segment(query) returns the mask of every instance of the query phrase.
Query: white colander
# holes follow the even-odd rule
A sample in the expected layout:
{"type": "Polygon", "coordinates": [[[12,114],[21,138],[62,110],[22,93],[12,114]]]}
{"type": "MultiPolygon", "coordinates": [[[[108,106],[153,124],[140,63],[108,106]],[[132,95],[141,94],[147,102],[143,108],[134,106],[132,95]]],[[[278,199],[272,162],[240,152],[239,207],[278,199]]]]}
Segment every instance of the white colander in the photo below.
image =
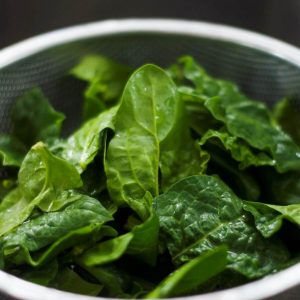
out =
{"type": "MultiPolygon", "coordinates": [[[[178,56],[186,54],[194,56],[212,75],[236,82],[247,95],[270,104],[284,96],[300,94],[300,50],[277,40],[255,33],[226,26],[199,22],[161,19],[129,19],[106,21],[81,25],[44,34],[14,45],[0,51],[0,132],[8,132],[10,125],[9,121],[10,109],[15,99],[33,86],[40,86],[56,108],[67,115],[67,131],[75,127],[80,119],[81,84],[65,75],[68,71],[84,54],[100,53],[134,67],[147,63],[154,63],[165,66],[175,61],[178,56]]],[[[273,296],[277,299],[298,299],[300,288],[300,263],[288,269],[260,280],[238,287],[218,292],[183,298],[187,300],[229,300],[262,299],[273,296]]],[[[29,283],[4,272],[0,271],[0,299],[45,300],[84,300],[96,298],[67,293],[29,283]]]]}

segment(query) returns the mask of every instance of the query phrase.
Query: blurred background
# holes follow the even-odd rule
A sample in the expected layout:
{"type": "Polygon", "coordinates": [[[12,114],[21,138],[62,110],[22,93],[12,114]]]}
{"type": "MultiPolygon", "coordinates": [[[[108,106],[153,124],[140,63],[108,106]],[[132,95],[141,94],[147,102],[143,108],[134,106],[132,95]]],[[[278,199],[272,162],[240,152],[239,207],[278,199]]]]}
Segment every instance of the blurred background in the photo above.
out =
{"type": "Polygon", "coordinates": [[[0,0],[0,49],[28,37],[51,30],[76,24],[112,18],[145,17],[159,17],[178,18],[207,21],[226,24],[256,31],[284,40],[300,47],[300,0],[294,0],[173,0],[52,0],[0,0]]]}

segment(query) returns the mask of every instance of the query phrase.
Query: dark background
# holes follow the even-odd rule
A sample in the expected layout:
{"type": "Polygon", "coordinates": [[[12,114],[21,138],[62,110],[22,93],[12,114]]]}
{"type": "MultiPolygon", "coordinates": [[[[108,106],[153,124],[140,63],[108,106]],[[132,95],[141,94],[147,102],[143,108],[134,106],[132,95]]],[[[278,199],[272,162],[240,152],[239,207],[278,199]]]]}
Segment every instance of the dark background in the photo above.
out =
{"type": "Polygon", "coordinates": [[[0,48],[4,47],[28,37],[44,32],[66,26],[81,23],[112,18],[143,17],[157,17],[180,18],[207,21],[232,25],[252,30],[273,36],[291,43],[300,47],[300,0],[294,0],[173,0],[0,0],[0,48]]]}

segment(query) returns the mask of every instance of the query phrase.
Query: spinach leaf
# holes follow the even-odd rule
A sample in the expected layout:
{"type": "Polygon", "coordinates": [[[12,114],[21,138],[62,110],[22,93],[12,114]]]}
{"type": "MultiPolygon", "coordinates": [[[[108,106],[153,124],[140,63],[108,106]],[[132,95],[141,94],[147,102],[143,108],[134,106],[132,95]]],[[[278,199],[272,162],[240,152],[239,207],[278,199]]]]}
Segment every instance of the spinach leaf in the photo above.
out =
{"type": "Polygon", "coordinates": [[[59,272],[54,280],[51,284],[51,286],[64,291],[85,295],[93,296],[97,296],[100,292],[102,290],[103,286],[98,284],[92,283],[89,282],[80,277],[76,272],[71,269],[67,267],[66,267],[59,271],[59,272]]]}
{"type": "Polygon", "coordinates": [[[188,113],[188,119],[190,127],[201,136],[205,134],[207,130],[211,129],[215,129],[215,130],[219,129],[222,125],[222,123],[214,118],[210,112],[205,106],[206,97],[201,96],[197,93],[195,93],[194,89],[189,87],[182,86],[178,87],[178,91],[181,97],[184,102],[186,109],[188,113]]]}
{"type": "Polygon", "coordinates": [[[178,265],[189,261],[194,258],[219,245],[224,244],[228,246],[228,268],[236,271],[250,278],[256,278],[269,273],[277,269],[282,263],[288,259],[288,254],[283,244],[278,239],[264,239],[252,223],[251,219],[247,213],[243,211],[243,202],[220,180],[215,176],[192,176],[182,180],[171,187],[166,193],[159,196],[155,199],[155,210],[159,217],[162,236],[165,240],[168,248],[175,264],[178,265]]]}
{"type": "Polygon", "coordinates": [[[81,179],[75,168],[67,162],[51,154],[47,149],[44,144],[38,143],[28,152],[21,166],[18,177],[19,186],[7,195],[0,204],[0,236],[4,234],[20,224],[28,218],[36,206],[45,211],[57,210],[70,202],[77,200],[78,196],[74,193],[68,190],[82,186],[81,179]]]}
{"type": "Polygon", "coordinates": [[[199,95],[199,101],[204,103],[205,107],[209,110],[215,119],[224,123],[229,133],[235,137],[245,140],[250,146],[265,152],[270,155],[274,162],[276,168],[280,173],[300,169],[300,149],[286,133],[278,126],[265,105],[263,103],[247,99],[238,89],[235,85],[229,82],[214,79],[205,73],[205,71],[190,57],[184,57],[179,60],[179,64],[174,66],[169,73],[180,82],[185,81],[182,79],[188,80],[194,88],[194,95],[199,95]]]}
{"type": "MultiPolygon", "coordinates": [[[[66,190],[80,187],[82,183],[80,176],[74,167],[66,161],[56,156],[52,155],[43,143],[38,143],[31,148],[23,162],[20,169],[18,178],[19,182],[19,186],[25,198],[37,205],[44,211],[51,211],[56,198],[60,196],[61,192],[66,190]]],[[[59,210],[59,207],[54,208],[59,210]]]]}
{"type": "Polygon", "coordinates": [[[286,133],[288,133],[299,146],[300,144],[300,133],[299,126],[300,128],[299,110],[299,106],[298,104],[299,98],[290,97],[289,98],[285,98],[282,100],[276,103],[273,112],[274,117],[286,133]]]}
{"type": "Polygon", "coordinates": [[[63,122],[65,118],[63,114],[54,110],[45,97],[40,89],[36,88],[27,93],[16,101],[12,111],[12,135],[29,148],[35,143],[40,141],[47,142],[59,136],[63,122]]]}
{"type": "Polygon", "coordinates": [[[109,263],[114,261],[120,258],[125,252],[129,244],[133,238],[133,233],[128,233],[117,237],[100,243],[95,246],[84,253],[77,261],[80,262],[80,265],[84,265],[88,267],[97,266],[109,263]]]}
{"type": "Polygon", "coordinates": [[[33,266],[38,266],[45,263],[62,251],[86,240],[91,239],[96,236],[104,223],[113,219],[108,211],[96,200],[83,195],[81,199],[76,201],[68,206],[62,211],[46,213],[39,216],[24,223],[6,235],[2,239],[2,250],[6,259],[11,262],[18,264],[27,263],[33,266]],[[43,249],[40,253],[36,251],[43,249]]]}
{"type": "MultiPolygon", "coordinates": [[[[292,170],[296,170],[300,168],[300,149],[292,140],[292,139],[277,126],[271,116],[264,104],[252,101],[248,101],[239,104],[226,107],[224,119],[228,131],[235,136],[243,139],[249,143],[253,147],[260,150],[265,150],[270,153],[275,162],[275,166],[278,171],[282,173],[292,170]]],[[[213,107],[218,104],[214,103],[209,107],[213,107]]]]}
{"type": "Polygon", "coordinates": [[[103,145],[104,131],[105,129],[109,128],[113,129],[113,119],[116,113],[116,107],[114,107],[101,113],[96,117],[88,121],[66,140],[65,144],[63,145],[63,149],[60,155],[65,159],[73,164],[77,169],[80,173],[85,170],[88,165],[93,161],[98,152],[102,149],[103,145]]]}
{"type": "Polygon", "coordinates": [[[19,167],[21,164],[24,157],[26,153],[26,148],[23,144],[13,137],[8,135],[1,134],[0,137],[0,166],[12,166],[19,167]]]}
{"type": "Polygon", "coordinates": [[[188,262],[172,273],[166,278],[151,292],[145,298],[163,298],[176,296],[185,295],[192,292],[202,284],[212,277],[216,275],[225,269],[227,262],[226,256],[227,256],[227,247],[219,247],[205,253],[205,254],[195,258],[188,262]]]}
{"type": "Polygon", "coordinates": [[[106,297],[128,298],[133,299],[140,298],[146,294],[153,289],[153,284],[150,282],[139,277],[134,276],[130,274],[126,271],[119,267],[115,265],[109,264],[109,265],[98,267],[85,267],[84,269],[95,278],[97,279],[99,283],[103,285],[104,287],[99,296],[106,297]]]}
{"type": "Polygon", "coordinates": [[[231,135],[224,129],[219,131],[215,130],[208,130],[202,137],[200,141],[200,146],[205,145],[208,141],[217,139],[224,147],[227,150],[231,153],[232,158],[241,163],[239,165],[240,169],[245,169],[252,165],[257,166],[262,166],[266,165],[273,166],[275,165],[275,161],[264,152],[255,153],[249,146],[249,145],[239,138],[237,136],[231,135]]]}
{"type": "Polygon", "coordinates": [[[26,198],[24,197],[20,188],[16,188],[6,195],[0,204],[0,236],[1,236],[20,224],[25,220],[26,220],[28,216],[31,212],[33,208],[28,211],[28,206],[29,204],[26,198]]]}
{"type": "MultiPolygon", "coordinates": [[[[16,180],[13,178],[11,178],[7,177],[9,178],[0,179],[0,204],[4,198],[16,185],[16,180]]],[[[1,170],[0,172],[1,174],[1,170]]]]}
{"type": "Polygon", "coordinates": [[[267,204],[258,202],[245,202],[244,207],[245,210],[250,212],[254,216],[255,222],[256,227],[261,233],[264,237],[268,238],[278,231],[281,228],[283,219],[285,219],[299,226],[300,226],[300,204],[285,205],[285,206],[267,204]]]}
{"type": "MultiPolygon", "coordinates": [[[[113,200],[122,205],[126,204],[139,213],[143,220],[147,217],[140,206],[146,206],[140,203],[148,190],[155,197],[159,192],[159,167],[161,163],[162,180],[172,182],[170,177],[174,178],[194,172],[196,167],[185,164],[188,169],[181,170],[174,176],[173,172],[178,164],[177,155],[181,149],[191,149],[191,151],[184,154],[183,161],[198,161],[195,155],[199,155],[193,149],[192,140],[185,138],[182,144],[177,138],[176,130],[181,123],[184,112],[181,100],[177,94],[176,87],[164,71],[153,65],[146,65],[136,71],[130,78],[125,88],[120,106],[115,118],[115,135],[108,146],[105,164],[108,189],[113,200]]],[[[188,136],[188,132],[183,128],[180,133],[188,136]]]]}
{"type": "Polygon", "coordinates": [[[137,258],[144,261],[151,266],[155,266],[158,247],[158,239],[159,225],[157,216],[152,212],[151,217],[143,223],[134,227],[132,231],[113,239],[102,242],[84,252],[77,260],[80,264],[88,267],[97,266],[110,263],[120,258],[123,254],[133,255],[137,258]]]}
{"type": "MultiPolygon", "coordinates": [[[[210,76],[206,72],[192,57],[188,56],[184,56],[179,58],[177,63],[171,66],[168,71],[172,78],[174,79],[178,86],[186,86],[194,88],[193,95],[199,97],[203,100],[208,100],[209,98],[219,96],[222,100],[222,105],[219,110],[221,110],[225,107],[230,104],[243,102],[247,99],[239,90],[239,89],[234,83],[224,80],[217,79],[210,76]]],[[[189,91],[186,88],[185,91],[189,91]]],[[[188,93],[191,94],[191,91],[188,93]]]]}
{"type": "Polygon", "coordinates": [[[226,184],[230,186],[235,193],[242,199],[247,199],[252,201],[256,201],[260,198],[261,190],[258,184],[258,181],[249,170],[240,170],[237,163],[221,148],[217,145],[210,143],[206,143],[205,146],[206,149],[209,154],[210,158],[208,165],[207,172],[208,175],[213,174],[217,174],[226,184]]]}
{"type": "Polygon", "coordinates": [[[22,271],[21,274],[13,274],[19,276],[23,279],[34,283],[46,286],[48,286],[56,276],[58,272],[58,263],[55,259],[47,264],[41,267],[35,268],[29,267],[22,271]]]}
{"type": "Polygon", "coordinates": [[[294,204],[300,204],[300,172],[290,172],[283,174],[270,174],[269,181],[270,179],[269,188],[273,201],[277,204],[285,205],[294,204]]]}
{"type": "Polygon", "coordinates": [[[98,55],[89,55],[82,59],[80,63],[71,70],[71,74],[77,78],[88,82],[88,86],[84,94],[84,105],[83,110],[84,120],[92,118],[98,115],[102,111],[109,107],[117,101],[121,94],[131,71],[129,67],[121,65],[105,57],[98,55]]]}

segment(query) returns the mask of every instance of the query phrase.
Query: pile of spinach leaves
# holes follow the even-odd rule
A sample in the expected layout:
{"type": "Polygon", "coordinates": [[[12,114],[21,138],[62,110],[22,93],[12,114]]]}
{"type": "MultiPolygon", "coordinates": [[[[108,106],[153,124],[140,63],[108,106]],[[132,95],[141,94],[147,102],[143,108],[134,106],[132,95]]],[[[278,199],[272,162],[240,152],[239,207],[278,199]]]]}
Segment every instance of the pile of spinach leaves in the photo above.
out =
{"type": "Polygon", "coordinates": [[[154,65],[144,65],[135,71],[99,55],[89,55],[70,71],[71,75],[85,82],[82,125],[66,138],[60,135],[65,116],[52,107],[40,89],[33,89],[17,100],[11,114],[12,132],[0,136],[0,269],[32,282],[71,292],[96,296],[126,298],[160,298],[203,293],[239,285],[276,272],[299,261],[300,211],[300,119],[294,102],[287,98],[281,101],[271,110],[262,102],[251,100],[241,93],[235,84],[212,77],[190,57],[182,57],[175,64],[164,70],[154,65]]]}

